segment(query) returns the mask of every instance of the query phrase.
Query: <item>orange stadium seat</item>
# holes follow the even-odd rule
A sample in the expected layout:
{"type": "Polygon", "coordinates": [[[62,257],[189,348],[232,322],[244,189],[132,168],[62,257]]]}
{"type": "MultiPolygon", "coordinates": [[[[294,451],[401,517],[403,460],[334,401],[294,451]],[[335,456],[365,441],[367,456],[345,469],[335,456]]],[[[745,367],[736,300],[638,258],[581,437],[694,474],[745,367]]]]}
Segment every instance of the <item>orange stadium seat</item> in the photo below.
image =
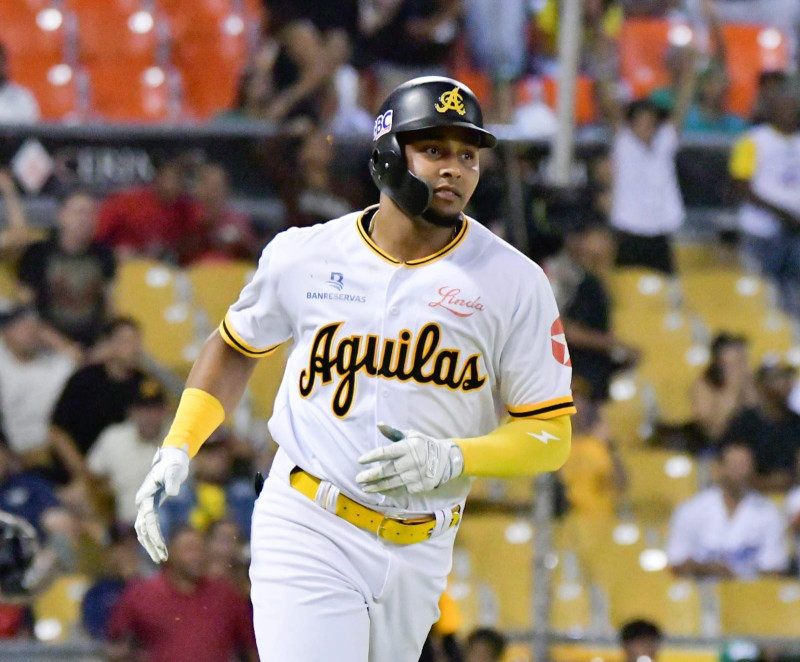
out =
{"type": "Polygon", "coordinates": [[[746,117],[752,113],[757,93],[758,76],[763,71],[786,70],[790,62],[789,43],[785,35],[777,28],[746,24],[725,24],[723,28],[723,35],[726,45],[727,68],[730,84],[727,105],[731,111],[746,117]]]}
{"type": "Polygon", "coordinates": [[[90,70],[91,82],[91,109],[108,121],[164,122],[175,118],[177,111],[173,87],[170,81],[170,74],[158,66],[142,66],[135,62],[131,65],[123,60],[94,65],[90,70]]]}
{"type": "MultiPolygon", "coordinates": [[[[594,121],[596,117],[596,111],[594,97],[594,82],[589,76],[581,75],[576,79],[575,102],[575,106],[574,111],[577,124],[581,125],[588,124],[594,121]]],[[[542,79],[544,100],[551,108],[556,109],[558,102],[558,79],[551,77],[545,77],[542,79]]]]}
{"type": "Polygon", "coordinates": [[[51,61],[34,57],[15,58],[10,68],[11,78],[16,82],[28,88],[35,96],[39,105],[42,117],[47,120],[77,119],[83,115],[83,102],[80,95],[78,82],[79,74],[74,68],[60,61],[51,61]]]}
{"type": "Polygon", "coordinates": [[[157,62],[158,32],[156,28],[157,15],[137,7],[130,9],[112,4],[96,3],[91,10],[87,9],[78,15],[79,47],[81,61],[91,67],[96,64],[106,64],[112,60],[129,67],[150,65],[157,62]]]}
{"type": "Polygon", "coordinates": [[[35,9],[18,0],[0,3],[0,40],[9,54],[11,62],[20,57],[36,57],[53,61],[61,61],[64,57],[64,50],[67,32],[66,27],[67,17],[56,6],[43,6],[35,9]]]}
{"type": "Polygon", "coordinates": [[[631,87],[634,98],[647,96],[653,89],[669,84],[669,74],[665,66],[665,57],[670,45],[669,37],[671,26],[669,21],[658,19],[628,19],[623,24],[619,40],[620,69],[622,76],[631,87]]]}
{"type": "Polygon", "coordinates": [[[487,108],[491,104],[492,98],[492,84],[487,75],[479,70],[474,69],[468,66],[462,66],[455,69],[452,73],[453,78],[462,82],[474,92],[483,108],[487,108]]]}

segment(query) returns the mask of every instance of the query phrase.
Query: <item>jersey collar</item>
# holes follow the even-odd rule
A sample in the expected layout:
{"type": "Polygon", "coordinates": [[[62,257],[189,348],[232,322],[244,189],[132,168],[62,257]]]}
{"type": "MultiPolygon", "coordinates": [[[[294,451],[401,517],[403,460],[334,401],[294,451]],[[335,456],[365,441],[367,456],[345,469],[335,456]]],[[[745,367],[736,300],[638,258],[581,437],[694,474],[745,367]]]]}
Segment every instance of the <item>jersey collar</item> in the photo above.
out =
{"type": "Polygon", "coordinates": [[[371,250],[384,260],[396,266],[415,267],[427,265],[451,253],[465,238],[469,229],[469,223],[466,217],[462,214],[461,226],[456,235],[448,244],[434,254],[418,259],[403,262],[385,252],[372,240],[367,231],[367,225],[370,218],[378,210],[378,205],[373,205],[363,210],[358,216],[356,222],[358,234],[367,246],[371,250]]]}

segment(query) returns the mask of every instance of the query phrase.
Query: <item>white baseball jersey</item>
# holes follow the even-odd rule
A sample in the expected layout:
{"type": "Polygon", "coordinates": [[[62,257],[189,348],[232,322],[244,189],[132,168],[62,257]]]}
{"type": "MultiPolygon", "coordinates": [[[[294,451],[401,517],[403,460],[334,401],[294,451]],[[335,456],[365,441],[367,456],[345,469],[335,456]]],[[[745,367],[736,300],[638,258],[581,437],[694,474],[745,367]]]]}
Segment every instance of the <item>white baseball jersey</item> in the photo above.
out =
{"type": "Polygon", "coordinates": [[[575,412],[570,391],[571,365],[556,304],[545,274],[537,265],[472,219],[464,219],[452,241],[432,256],[402,264],[382,251],[366,232],[377,206],[308,228],[294,228],[281,233],[265,248],[254,277],[231,308],[220,328],[224,341],[248,356],[259,357],[291,338],[294,342],[269,425],[270,432],[291,461],[315,476],[326,479],[357,500],[387,512],[428,513],[464,502],[471,482],[464,476],[422,495],[364,494],[354,479],[363,467],[356,460],[364,453],[388,442],[376,428],[379,421],[401,429],[413,428],[438,438],[475,437],[494,430],[506,416],[547,418],[575,412]]]}

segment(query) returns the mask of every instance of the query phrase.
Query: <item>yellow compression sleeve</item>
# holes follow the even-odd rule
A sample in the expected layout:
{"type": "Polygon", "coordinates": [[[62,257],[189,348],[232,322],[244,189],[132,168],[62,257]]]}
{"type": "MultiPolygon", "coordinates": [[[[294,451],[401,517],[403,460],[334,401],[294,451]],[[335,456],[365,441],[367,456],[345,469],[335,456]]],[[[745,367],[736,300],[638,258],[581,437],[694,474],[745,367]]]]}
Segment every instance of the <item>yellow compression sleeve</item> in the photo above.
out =
{"type": "Polygon", "coordinates": [[[569,415],[563,415],[546,420],[533,418],[512,421],[483,436],[465,439],[454,439],[464,454],[464,475],[503,478],[524,477],[557,470],[565,463],[569,455],[571,443],[571,424],[569,415]]]}
{"type": "Polygon", "coordinates": [[[169,432],[162,446],[187,447],[189,456],[194,457],[202,445],[225,420],[225,412],[223,406],[217,398],[209,393],[196,388],[186,388],[181,397],[175,417],[169,432]]]}

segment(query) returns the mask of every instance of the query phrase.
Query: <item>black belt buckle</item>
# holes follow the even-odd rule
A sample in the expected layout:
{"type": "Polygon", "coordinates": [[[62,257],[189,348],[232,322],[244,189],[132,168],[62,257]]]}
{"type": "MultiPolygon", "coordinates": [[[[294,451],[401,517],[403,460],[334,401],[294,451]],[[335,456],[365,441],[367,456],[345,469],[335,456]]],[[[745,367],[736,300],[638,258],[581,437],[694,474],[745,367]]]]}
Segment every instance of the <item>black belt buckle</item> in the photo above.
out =
{"type": "Polygon", "coordinates": [[[265,481],[264,475],[260,472],[256,472],[254,480],[254,490],[257,498],[259,496],[263,488],[265,481]]]}

